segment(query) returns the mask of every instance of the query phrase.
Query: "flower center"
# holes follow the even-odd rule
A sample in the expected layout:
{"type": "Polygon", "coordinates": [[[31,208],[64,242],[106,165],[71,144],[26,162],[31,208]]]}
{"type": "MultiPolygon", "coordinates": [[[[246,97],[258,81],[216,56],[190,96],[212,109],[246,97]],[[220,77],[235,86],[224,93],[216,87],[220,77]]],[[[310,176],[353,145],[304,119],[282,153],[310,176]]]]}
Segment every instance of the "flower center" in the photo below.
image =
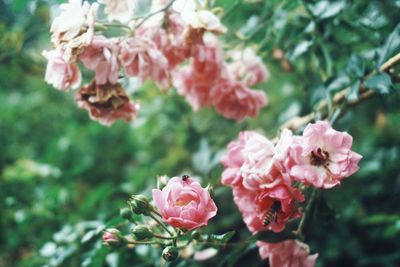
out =
{"type": "Polygon", "coordinates": [[[323,150],[320,148],[319,147],[316,151],[312,151],[311,153],[310,160],[310,164],[316,166],[318,166],[325,165],[329,159],[329,154],[328,152],[323,150]]]}
{"type": "Polygon", "coordinates": [[[190,201],[191,200],[185,199],[179,199],[181,200],[177,200],[175,203],[176,206],[182,207],[187,205],[190,201]]]}

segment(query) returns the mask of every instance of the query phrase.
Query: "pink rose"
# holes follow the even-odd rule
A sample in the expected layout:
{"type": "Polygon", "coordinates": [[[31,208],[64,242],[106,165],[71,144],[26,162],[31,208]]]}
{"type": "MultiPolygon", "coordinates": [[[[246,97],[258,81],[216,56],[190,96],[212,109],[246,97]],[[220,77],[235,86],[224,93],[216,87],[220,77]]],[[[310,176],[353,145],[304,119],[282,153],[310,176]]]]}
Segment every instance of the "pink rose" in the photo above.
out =
{"type": "Polygon", "coordinates": [[[267,188],[268,187],[272,187],[281,182],[280,179],[276,179],[280,174],[273,171],[274,163],[273,159],[275,152],[275,148],[271,141],[259,134],[255,133],[247,140],[244,146],[243,150],[244,160],[243,164],[240,169],[243,177],[243,186],[250,190],[257,190],[261,187],[267,188]]]}
{"type": "Polygon", "coordinates": [[[314,124],[308,124],[303,133],[301,141],[296,142],[289,148],[290,164],[288,167],[289,173],[293,178],[306,184],[321,188],[331,188],[340,183],[342,179],[351,175],[359,170],[358,163],[363,156],[351,151],[352,141],[352,137],[347,133],[334,130],[328,122],[320,121],[314,124]]]}
{"type": "Polygon", "coordinates": [[[246,143],[248,139],[255,135],[259,135],[257,133],[250,131],[245,131],[239,133],[238,139],[228,144],[227,151],[226,155],[222,155],[221,162],[225,168],[222,174],[221,182],[225,185],[234,185],[241,184],[243,179],[240,170],[245,160],[243,151],[246,143]]]}
{"type": "Polygon", "coordinates": [[[118,51],[118,47],[114,41],[103,36],[99,35],[93,37],[92,43],[87,47],[79,59],[84,63],[85,67],[95,72],[95,76],[96,84],[101,85],[108,83],[114,84],[117,83],[119,74],[119,66],[117,56],[118,51]]]}
{"type": "Polygon", "coordinates": [[[186,66],[177,71],[174,75],[174,84],[179,94],[182,94],[196,112],[202,107],[212,105],[211,90],[221,79],[221,77],[225,77],[225,67],[223,59],[223,51],[216,39],[212,39],[202,45],[197,45],[191,48],[192,62],[190,66],[186,66]]]}
{"type": "Polygon", "coordinates": [[[265,230],[271,230],[275,232],[279,232],[283,230],[289,219],[301,217],[301,214],[296,203],[304,201],[304,197],[299,190],[283,183],[279,183],[273,187],[256,191],[250,190],[240,186],[234,186],[233,189],[234,200],[242,214],[243,219],[250,231],[254,233],[265,230]],[[267,215],[270,219],[267,224],[266,221],[267,215]]]}
{"type": "Polygon", "coordinates": [[[261,91],[257,91],[249,89],[244,83],[229,80],[225,80],[215,85],[215,86],[212,90],[211,96],[213,104],[218,112],[227,118],[232,119],[239,121],[243,120],[247,116],[254,117],[258,115],[259,109],[267,105],[268,101],[267,97],[265,93],[261,91]]]}
{"type": "Polygon", "coordinates": [[[168,62],[164,55],[157,48],[154,42],[148,39],[131,37],[131,38],[123,40],[120,44],[120,52],[119,57],[121,64],[124,68],[127,76],[133,77],[138,76],[143,82],[148,79],[152,79],[162,91],[166,91],[171,86],[170,75],[168,68],[168,62]]]}
{"type": "Polygon", "coordinates": [[[269,259],[269,267],[311,267],[315,266],[316,260],[319,254],[310,255],[310,251],[308,245],[296,240],[287,240],[282,242],[276,243],[268,243],[260,241],[257,241],[256,244],[259,248],[259,252],[262,259],[269,259]]]}
{"type": "Polygon", "coordinates": [[[232,56],[233,62],[228,65],[230,72],[234,75],[236,80],[242,81],[248,86],[252,86],[259,83],[266,81],[270,76],[267,68],[260,58],[253,49],[249,48],[245,48],[244,50],[238,51],[233,51],[232,56]]]}
{"type": "Polygon", "coordinates": [[[75,63],[70,63],[64,60],[63,55],[60,50],[56,49],[49,51],[43,51],[43,55],[48,61],[45,76],[45,81],[60,90],[65,90],[71,88],[76,88],[80,85],[81,81],[81,73],[78,67],[75,63]]]}
{"type": "Polygon", "coordinates": [[[75,99],[79,107],[88,110],[91,118],[106,126],[111,126],[116,120],[121,119],[128,122],[135,118],[139,109],[139,105],[131,101],[120,84],[112,84],[108,83],[103,85],[98,85],[93,80],[90,84],[83,87],[77,92],[75,99]]]}
{"type": "Polygon", "coordinates": [[[172,226],[188,230],[192,230],[207,225],[209,219],[215,216],[217,212],[217,208],[208,191],[202,187],[198,182],[191,178],[185,178],[173,177],[162,190],[156,189],[152,189],[153,198],[156,206],[165,221],[172,226]]]}
{"type": "Polygon", "coordinates": [[[179,15],[171,13],[165,15],[165,22],[168,26],[167,28],[163,28],[162,25],[163,20],[156,24],[155,25],[151,24],[149,25],[145,23],[135,31],[135,36],[142,38],[147,38],[152,40],[167,59],[168,60],[169,70],[173,69],[189,57],[189,53],[190,49],[184,42],[184,38],[183,34],[184,26],[179,15]]]}

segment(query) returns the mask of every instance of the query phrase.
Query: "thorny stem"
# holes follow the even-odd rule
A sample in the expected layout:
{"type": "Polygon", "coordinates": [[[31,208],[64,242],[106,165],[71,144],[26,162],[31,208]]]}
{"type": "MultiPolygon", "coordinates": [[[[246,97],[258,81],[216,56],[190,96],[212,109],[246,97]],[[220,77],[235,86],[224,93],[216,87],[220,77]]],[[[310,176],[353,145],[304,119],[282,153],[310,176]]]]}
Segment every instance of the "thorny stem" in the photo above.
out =
{"type": "MultiPolygon", "coordinates": [[[[141,26],[144,22],[153,16],[160,13],[164,12],[170,8],[175,1],[176,0],[171,0],[166,6],[145,16],[138,24],[136,24],[134,28],[136,29],[141,26]]],[[[141,18],[137,18],[135,19],[139,19],[141,18]]]]}

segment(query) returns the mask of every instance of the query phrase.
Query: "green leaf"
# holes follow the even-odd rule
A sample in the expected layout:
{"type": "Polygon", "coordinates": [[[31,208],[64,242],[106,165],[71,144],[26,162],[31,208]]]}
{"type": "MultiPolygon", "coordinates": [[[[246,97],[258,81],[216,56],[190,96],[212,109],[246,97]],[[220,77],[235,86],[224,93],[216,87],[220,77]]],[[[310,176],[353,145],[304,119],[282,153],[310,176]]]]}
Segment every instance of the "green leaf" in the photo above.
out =
{"type": "Polygon", "coordinates": [[[346,96],[347,100],[352,101],[357,100],[359,96],[359,89],[361,82],[360,80],[356,80],[351,86],[349,91],[347,95],[346,96]]]}
{"type": "Polygon", "coordinates": [[[364,82],[366,87],[375,91],[381,94],[385,94],[389,93],[391,89],[392,83],[390,76],[386,73],[380,73],[373,76],[364,82]]]}
{"type": "Polygon", "coordinates": [[[314,16],[323,19],[329,18],[335,16],[341,12],[344,8],[346,6],[346,2],[344,1],[338,1],[334,2],[326,1],[321,1],[311,7],[311,10],[314,16]]]}
{"type": "Polygon", "coordinates": [[[365,72],[365,65],[363,60],[360,56],[353,54],[350,59],[348,63],[346,68],[346,72],[352,77],[356,78],[360,78],[364,76],[365,72]]]}
{"type": "Polygon", "coordinates": [[[225,244],[233,237],[236,232],[235,231],[231,231],[220,235],[212,234],[208,236],[208,241],[215,243],[221,244],[225,244]]]}
{"type": "Polygon", "coordinates": [[[377,65],[376,67],[378,68],[386,61],[397,52],[399,52],[400,48],[400,24],[398,24],[393,31],[389,36],[386,41],[384,45],[377,51],[378,56],[377,65]]]}
{"type": "Polygon", "coordinates": [[[349,86],[350,84],[350,78],[344,73],[340,74],[340,75],[329,82],[326,88],[328,92],[333,92],[341,90],[349,86]]]}

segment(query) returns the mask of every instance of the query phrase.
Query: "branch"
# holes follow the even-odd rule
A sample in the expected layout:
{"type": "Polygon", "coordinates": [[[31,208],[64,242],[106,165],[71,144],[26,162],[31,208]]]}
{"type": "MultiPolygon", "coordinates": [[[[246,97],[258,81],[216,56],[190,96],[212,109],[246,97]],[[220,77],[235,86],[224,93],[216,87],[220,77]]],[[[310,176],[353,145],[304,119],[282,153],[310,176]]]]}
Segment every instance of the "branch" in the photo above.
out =
{"type": "MultiPolygon", "coordinates": [[[[136,29],[141,26],[144,22],[153,16],[160,13],[164,12],[170,8],[175,1],[176,0],[171,0],[166,6],[158,10],[151,13],[150,13],[142,19],[142,21],[137,24],[136,24],[134,28],[136,29]]],[[[141,18],[137,18],[135,19],[139,19],[141,18]]]]}
{"type": "MultiPolygon", "coordinates": [[[[340,115],[343,115],[348,108],[356,105],[376,94],[376,92],[372,90],[367,89],[364,85],[361,84],[359,89],[360,95],[358,99],[350,101],[344,102],[348,93],[350,88],[343,89],[343,90],[335,94],[332,99],[332,104],[338,105],[343,104],[342,110],[340,115]]],[[[327,115],[328,101],[326,100],[321,100],[317,106],[316,110],[304,116],[298,117],[293,118],[281,125],[281,129],[287,128],[292,130],[296,130],[315,119],[317,114],[325,113],[325,117],[327,115]]],[[[380,66],[379,72],[385,72],[387,71],[399,63],[400,63],[400,53],[391,58],[380,66]]],[[[372,72],[363,78],[367,78],[371,76],[377,72],[372,72]]]]}

